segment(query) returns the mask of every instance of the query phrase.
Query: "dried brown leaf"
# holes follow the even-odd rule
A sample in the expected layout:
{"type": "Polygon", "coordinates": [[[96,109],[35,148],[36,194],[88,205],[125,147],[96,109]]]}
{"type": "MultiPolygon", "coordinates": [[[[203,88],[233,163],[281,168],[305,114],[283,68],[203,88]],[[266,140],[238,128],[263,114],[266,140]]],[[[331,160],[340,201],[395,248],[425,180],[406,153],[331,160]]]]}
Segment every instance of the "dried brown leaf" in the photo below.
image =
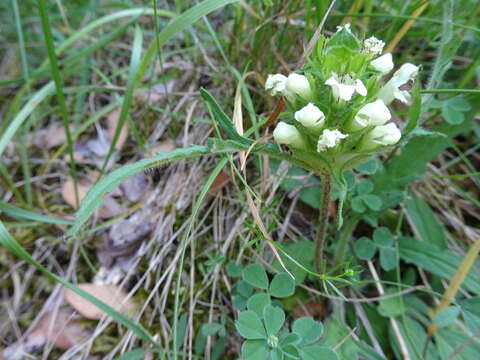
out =
{"type": "MultiPolygon", "coordinates": [[[[76,202],[75,189],[74,184],[72,179],[69,179],[62,185],[61,190],[61,194],[66,203],[75,209],[79,206],[76,202]]],[[[85,181],[81,181],[77,183],[78,195],[78,200],[81,201],[86,195],[90,187],[89,183],[85,181]]]]}
{"type": "MultiPolygon", "coordinates": [[[[94,296],[117,311],[123,313],[125,316],[135,312],[136,306],[132,299],[127,299],[128,294],[119,287],[115,285],[83,283],[76,286],[82,290],[94,296]]],[[[86,318],[97,320],[101,319],[105,313],[99,308],[68,288],[64,292],[65,298],[71,306],[86,318]]]]}

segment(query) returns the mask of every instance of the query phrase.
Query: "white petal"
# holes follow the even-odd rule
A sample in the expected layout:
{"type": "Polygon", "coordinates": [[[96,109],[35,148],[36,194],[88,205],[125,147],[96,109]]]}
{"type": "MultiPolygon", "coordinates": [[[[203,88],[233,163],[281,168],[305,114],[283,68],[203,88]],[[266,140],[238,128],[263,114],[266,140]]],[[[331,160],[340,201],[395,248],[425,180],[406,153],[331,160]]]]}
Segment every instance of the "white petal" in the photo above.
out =
{"type": "Polygon", "coordinates": [[[273,137],[276,142],[280,144],[284,144],[299,148],[303,148],[304,144],[303,140],[300,133],[295,127],[284,122],[279,122],[276,127],[273,133],[273,137]]]}
{"type": "Polygon", "coordinates": [[[318,107],[311,103],[308,104],[294,114],[295,119],[300,122],[303,126],[308,127],[319,127],[323,126],[325,115],[318,107]]]}
{"type": "Polygon", "coordinates": [[[370,65],[376,70],[383,74],[387,74],[388,73],[392,70],[394,66],[391,53],[387,53],[370,62],[370,65]]]}
{"type": "Polygon", "coordinates": [[[363,83],[360,79],[357,79],[355,88],[356,92],[362,96],[366,96],[367,94],[367,90],[363,83]]]}

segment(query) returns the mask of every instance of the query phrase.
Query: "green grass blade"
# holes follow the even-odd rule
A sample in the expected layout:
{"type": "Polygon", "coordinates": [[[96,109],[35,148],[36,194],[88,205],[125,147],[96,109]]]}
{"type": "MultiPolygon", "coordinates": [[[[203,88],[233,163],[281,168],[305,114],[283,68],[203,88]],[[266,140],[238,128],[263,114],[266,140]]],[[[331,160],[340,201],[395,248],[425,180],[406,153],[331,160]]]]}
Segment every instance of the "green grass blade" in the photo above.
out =
{"type": "Polygon", "coordinates": [[[70,170],[74,185],[76,202],[78,203],[77,174],[73,150],[73,144],[69,124],[68,113],[66,105],[65,96],[63,89],[63,83],[57,61],[57,57],[53,40],[52,30],[49,22],[47,6],[45,0],[38,0],[38,5],[42,27],[43,32],[48,55],[50,64],[50,68],[55,85],[57,100],[59,104],[61,115],[66,136],[67,148],[70,158],[70,170]]]}
{"type": "Polygon", "coordinates": [[[177,149],[170,152],[162,153],[154,157],[143,159],[137,162],[123,166],[111,172],[95,184],[90,190],[82,201],[79,209],[76,214],[76,219],[72,228],[68,231],[67,236],[71,236],[77,233],[81,227],[93,213],[101,204],[103,200],[103,196],[108,192],[112,191],[126,179],[140,172],[171,161],[188,158],[193,158],[212,153],[208,146],[196,146],[185,148],[177,149]]]}
{"type": "Polygon", "coordinates": [[[0,211],[1,211],[12,217],[17,218],[35,221],[38,222],[55,224],[64,225],[72,225],[73,221],[63,219],[49,216],[42,215],[37,213],[20,208],[2,201],[0,201],[0,211]]]}
{"type": "Polygon", "coordinates": [[[9,233],[1,221],[0,222],[0,244],[2,245],[21,259],[34,266],[49,278],[58,282],[67,288],[73,291],[93,304],[110,316],[116,321],[132,331],[140,338],[153,346],[159,351],[162,351],[158,343],[154,341],[151,335],[141,326],[133,322],[126,317],[109,306],[88,293],[80,289],[71,283],[51,272],[31,257],[31,255],[21,247],[15,239],[9,233]]]}
{"type": "Polygon", "coordinates": [[[54,82],[49,82],[36,92],[32,97],[23,107],[17,114],[11,122],[7,128],[4,133],[0,138],[0,155],[2,154],[8,144],[19,128],[22,124],[40,103],[49,95],[53,94],[54,90],[54,82]]]}
{"type": "Polygon", "coordinates": [[[138,75],[137,86],[141,83],[142,79],[147,67],[155,53],[156,49],[161,47],[170,39],[183,30],[211,12],[224,6],[239,1],[237,0],[206,0],[194,6],[177,17],[159,33],[155,39],[151,41],[141,63],[138,75]]]}
{"type": "Polygon", "coordinates": [[[127,118],[129,108],[132,102],[135,85],[135,81],[138,73],[143,41],[143,37],[141,29],[137,24],[135,31],[132,53],[131,55],[129,72],[126,90],[123,100],[119,117],[111,143],[106,157],[105,158],[102,168],[102,174],[110,158],[114,150],[122,129],[127,118]]]}

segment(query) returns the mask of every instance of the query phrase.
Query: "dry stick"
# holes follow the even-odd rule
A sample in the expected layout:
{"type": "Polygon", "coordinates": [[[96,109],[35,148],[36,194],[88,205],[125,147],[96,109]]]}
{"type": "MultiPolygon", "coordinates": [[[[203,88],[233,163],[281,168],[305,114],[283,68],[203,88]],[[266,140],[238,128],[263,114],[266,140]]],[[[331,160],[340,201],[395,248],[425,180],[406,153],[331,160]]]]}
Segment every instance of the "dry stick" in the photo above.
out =
{"type": "Polygon", "coordinates": [[[319,209],[319,221],[315,244],[315,257],[316,269],[318,273],[322,273],[323,259],[323,254],[324,246],[328,228],[329,209],[329,205],[332,189],[332,176],[326,172],[319,174],[321,181],[321,201],[319,209]]]}
{"type": "Polygon", "coordinates": [[[393,39],[384,50],[384,54],[385,53],[393,52],[392,51],[397,45],[406,33],[411,27],[415,21],[417,17],[419,17],[428,5],[428,1],[427,1],[414,11],[412,15],[412,18],[408,19],[393,39]]]}
{"type": "MultiPolygon", "coordinates": [[[[409,354],[408,349],[398,326],[397,320],[393,317],[389,317],[393,330],[397,338],[399,344],[403,359],[406,360],[412,360],[409,354]]],[[[371,260],[368,260],[368,265],[371,273],[375,281],[376,286],[378,291],[380,295],[384,295],[384,290],[379,278],[378,274],[371,260]]]]}
{"type": "MultiPolygon", "coordinates": [[[[447,308],[454,299],[454,298],[465,278],[474,264],[477,257],[480,251],[480,240],[477,240],[470,248],[460,264],[447,289],[444,294],[443,298],[434,311],[434,315],[438,314],[447,308]]],[[[431,338],[434,333],[437,329],[435,325],[431,323],[428,329],[428,337],[431,338]]]]}

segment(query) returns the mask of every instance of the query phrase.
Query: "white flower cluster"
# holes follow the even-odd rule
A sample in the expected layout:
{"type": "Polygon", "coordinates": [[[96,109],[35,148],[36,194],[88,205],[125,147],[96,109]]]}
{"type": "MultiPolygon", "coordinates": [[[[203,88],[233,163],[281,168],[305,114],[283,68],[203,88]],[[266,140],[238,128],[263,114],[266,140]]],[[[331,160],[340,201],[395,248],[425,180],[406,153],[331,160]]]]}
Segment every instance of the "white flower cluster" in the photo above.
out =
{"type": "MultiPolygon", "coordinates": [[[[300,109],[294,112],[294,117],[297,125],[290,125],[284,122],[279,122],[273,133],[274,140],[280,144],[285,144],[295,148],[303,150],[307,148],[306,137],[315,137],[317,143],[316,150],[321,153],[338,147],[346,139],[354,134],[358,140],[353,151],[368,152],[375,151],[381,147],[395,144],[401,139],[401,132],[394,123],[387,123],[391,118],[391,113],[387,106],[395,99],[408,103],[411,95],[405,90],[399,88],[414,79],[418,72],[418,67],[406,62],[393,75],[389,81],[373,96],[368,96],[369,91],[360,78],[356,78],[350,74],[338,74],[332,71],[331,76],[319,86],[312,86],[307,77],[293,72],[287,77],[281,74],[269,75],[265,84],[265,89],[272,95],[282,95],[289,101],[290,105],[295,106],[302,104],[300,109]],[[328,121],[332,117],[336,117],[335,111],[342,108],[351,100],[363,102],[362,97],[369,100],[347,121],[338,120],[328,121]],[[320,108],[323,103],[316,103],[317,98],[311,88],[320,89],[324,84],[330,88],[333,101],[329,119],[320,108]],[[332,128],[331,123],[335,123],[337,128],[332,128]]],[[[390,72],[394,66],[391,53],[386,53],[370,61],[369,67],[381,76],[390,72]]],[[[374,57],[381,54],[386,43],[372,36],[364,41],[361,54],[374,57]]],[[[317,84],[315,76],[309,79],[317,84]]],[[[345,24],[345,29],[350,31],[350,27],[345,24]]],[[[368,87],[373,90],[371,80],[368,87]]],[[[340,27],[338,31],[344,29],[340,27]]]]}

